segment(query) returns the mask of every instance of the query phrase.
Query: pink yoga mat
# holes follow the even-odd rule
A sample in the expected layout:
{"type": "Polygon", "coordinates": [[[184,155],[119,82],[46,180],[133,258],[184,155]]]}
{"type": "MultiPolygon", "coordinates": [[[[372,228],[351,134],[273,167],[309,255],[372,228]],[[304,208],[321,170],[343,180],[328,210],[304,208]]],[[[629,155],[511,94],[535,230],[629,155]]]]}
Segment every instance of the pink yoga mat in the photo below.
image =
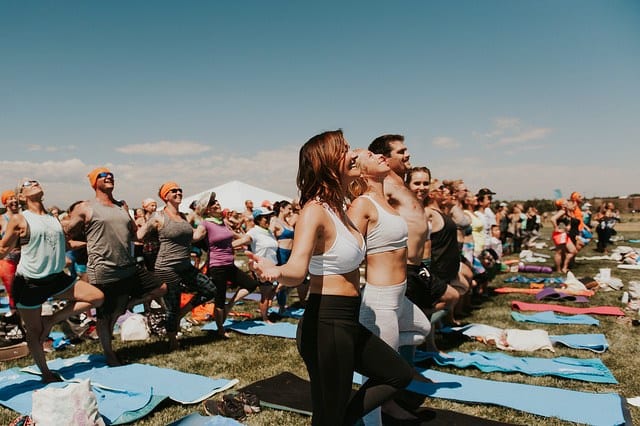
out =
{"type": "MultiPolygon", "coordinates": [[[[527,294],[536,295],[546,289],[542,288],[537,289],[535,288],[505,287],[499,287],[492,290],[496,293],[503,294],[512,293],[527,294]]],[[[590,290],[571,290],[559,288],[555,289],[560,293],[576,296],[583,296],[590,297],[594,295],[594,291],[590,290]]]]}
{"type": "Polygon", "coordinates": [[[523,311],[535,311],[539,312],[546,311],[550,311],[568,314],[595,314],[604,315],[623,316],[626,314],[620,308],[611,306],[599,306],[583,308],[574,307],[549,304],[529,303],[518,301],[512,301],[511,304],[512,309],[523,311]]]}

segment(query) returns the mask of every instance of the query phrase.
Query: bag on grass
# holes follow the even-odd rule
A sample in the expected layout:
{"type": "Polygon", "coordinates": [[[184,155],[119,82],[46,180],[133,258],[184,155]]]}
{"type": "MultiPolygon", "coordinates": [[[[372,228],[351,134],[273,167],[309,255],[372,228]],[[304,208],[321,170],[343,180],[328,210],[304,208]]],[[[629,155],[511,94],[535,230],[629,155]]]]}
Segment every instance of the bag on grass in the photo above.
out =
{"type": "Polygon", "coordinates": [[[130,316],[121,324],[120,329],[121,341],[147,340],[150,336],[146,318],[142,315],[138,314],[134,314],[130,316]]]}
{"type": "Polygon", "coordinates": [[[56,426],[65,425],[88,426],[104,426],[105,422],[99,413],[96,397],[91,389],[90,380],[86,379],[78,383],[70,383],[63,388],[47,387],[33,392],[32,401],[32,412],[31,416],[35,424],[39,426],[56,426]]]}

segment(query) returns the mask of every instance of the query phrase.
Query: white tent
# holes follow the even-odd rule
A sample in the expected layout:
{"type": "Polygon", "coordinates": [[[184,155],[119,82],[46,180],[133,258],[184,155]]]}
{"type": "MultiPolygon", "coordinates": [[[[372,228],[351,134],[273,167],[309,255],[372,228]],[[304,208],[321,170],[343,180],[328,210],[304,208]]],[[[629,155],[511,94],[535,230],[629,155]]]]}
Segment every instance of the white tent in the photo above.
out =
{"type": "Polygon", "coordinates": [[[180,207],[180,211],[185,212],[190,212],[189,206],[192,202],[213,191],[216,193],[216,197],[220,202],[222,208],[227,209],[241,211],[245,210],[244,204],[246,200],[252,200],[257,208],[266,199],[272,203],[283,200],[291,201],[291,197],[279,194],[263,189],[238,181],[231,181],[219,186],[214,187],[188,197],[184,197],[180,207]]]}

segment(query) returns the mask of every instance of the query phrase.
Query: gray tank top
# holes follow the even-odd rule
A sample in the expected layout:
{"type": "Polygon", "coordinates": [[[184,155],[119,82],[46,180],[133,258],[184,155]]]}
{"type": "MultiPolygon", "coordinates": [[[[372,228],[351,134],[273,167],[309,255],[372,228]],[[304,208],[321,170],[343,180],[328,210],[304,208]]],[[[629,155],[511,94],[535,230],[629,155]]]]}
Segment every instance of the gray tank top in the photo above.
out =
{"type": "Polygon", "coordinates": [[[135,272],[135,260],[131,254],[132,232],[132,220],[129,214],[122,206],[106,206],[92,199],[89,203],[93,211],[91,220],[85,227],[85,232],[87,239],[87,246],[88,256],[87,271],[90,283],[99,285],[111,283],[132,276],[135,272]]]}
{"type": "Polygon", "coordinates": [[[163,211],[164,224],[158,231],[160,246],[155,266],[155,270],[161,270],[174,265],[185,263],[190,263],[190,246],[193,236],[193,228],[186,220],[174,221],[163,211]]]}

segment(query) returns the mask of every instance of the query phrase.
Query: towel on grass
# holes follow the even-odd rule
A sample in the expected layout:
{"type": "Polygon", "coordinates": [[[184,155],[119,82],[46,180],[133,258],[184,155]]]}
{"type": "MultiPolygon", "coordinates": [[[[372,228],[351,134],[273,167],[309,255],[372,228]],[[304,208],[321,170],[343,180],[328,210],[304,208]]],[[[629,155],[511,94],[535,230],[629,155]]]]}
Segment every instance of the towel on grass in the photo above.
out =
{"type": "Polygon", "coordinates": [[[279,308],[275,307],[270,307],[268,311],[269,314],[276,314],[285,317],[299,319],[303,317],[304,315],[305,309],[303,308],[295,308],[297,309],[287,308],[283,311],[285,312],[280,312],[279,308]]]}
{"type": "Polygon", "coordinates": [[[523,311],[549,311],[570,314],[592,314],[618,316],[623,316],[626,314],[620,308],[612,306],[598,306],[582,308],[549,304],[528,303],[519,301],[512,301],[511,304],[512,309],[523,311]]]}
{"type": "Polygon", "coordinates": [[[555,376],[569,379],[600,383],[618,384],[617,380],[600,359],[582,359],[567,357],[545,358],[523,357],[515,357],[501,353],[491,352],[475,351],[468,353],[453,351],[446,354],[420,352],[415,354],[417,359],[426,359],[427,356],[433,359],[440,366],[454,366],[458,368],[474,367],[483,372],[521,373],[531,376],[555,376]]]}
{"type": "MultiPolygon", "coordinates": [[[[546,417],[555,417],[568,421],[593,425],[620,425],[626,422],[622,398],[616,393],[593,393],[568,390],[556,388],[487,380],[439,372],[432,370],[418,370],[424,376],[435,383],[412,382],[407,389],[427,396],[465,402],[490,404],[507,407],[546,417]]],[[[362,376],[356,373],[354,377],[354,383],[362,384],[362,376]]]]}
{"type": "MultiPolygon", "coordinates": [[[[132,364],[119,367],[107,367],[103,355],[81,355],[73,358],[52,360],[48,362],[49,368],[59,374],[67,381],[90,379],[93,390],[96,394],[100,413],[111,424],[127,423],[143,417],[153,410],[159,403],[168,398],[183,404],[193,404],[208,398],[235,385],[239,380],[216,379],[143,364],[132,364]]],[[[47,386],[62,387],[67,383],[53,383],[45,385],[36,374],[40,374],[38,368],[34,365],[21,370],[15,369],[0,372],[0,404],[22,414],[28,414],[31,410],[31,392],[47,386]]]]}
{"type": "Polygon", "coordinates": [[[519,322],[541,323],[546,324],[565,324],[586,325],[599,326],[599,320],[596,319],[588,315],[559,315],[550,311],[545,311],[532,314],[524,314],[517,312],[510,312],[513,319],[519,322]]]}

